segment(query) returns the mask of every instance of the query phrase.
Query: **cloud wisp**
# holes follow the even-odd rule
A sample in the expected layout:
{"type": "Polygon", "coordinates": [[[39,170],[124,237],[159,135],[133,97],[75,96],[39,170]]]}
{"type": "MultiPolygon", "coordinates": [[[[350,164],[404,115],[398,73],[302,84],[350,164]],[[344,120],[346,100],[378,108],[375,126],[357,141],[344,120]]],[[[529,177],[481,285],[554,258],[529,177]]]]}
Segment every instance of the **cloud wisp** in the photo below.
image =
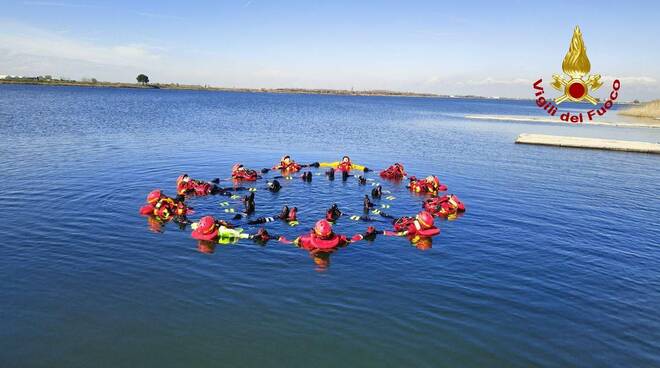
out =
{"type": "Polygon", "coordinates": [[[67,59],[97,64],[134,67],[151,64],[161,59],[160,55],[147,46],[139,44],[124,44],[101,46],[91,44],[87,42],[63,36],[37,28],[16,24],[5,23],[0,25],[0,48],[9,54],[19,58],[21,54],[49,58],[67,59]]]}

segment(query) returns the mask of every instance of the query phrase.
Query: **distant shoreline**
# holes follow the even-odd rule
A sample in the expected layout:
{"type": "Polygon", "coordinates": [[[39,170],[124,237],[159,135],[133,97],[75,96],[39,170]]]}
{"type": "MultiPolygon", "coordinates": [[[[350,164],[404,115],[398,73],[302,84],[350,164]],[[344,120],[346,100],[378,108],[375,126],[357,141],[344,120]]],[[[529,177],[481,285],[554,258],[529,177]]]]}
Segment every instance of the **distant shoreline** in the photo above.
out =
{"type": "Polygon", "coordinates": [[[632,107],[619,111],[619,114],[629,116],[644,118],[649,118],[653,119],[660,120],[660,99],[652,101],[636,106],[632,107]]]}
{"type": "Polygon", "coordinates": [[[326,89],[282,88],[237,88],[217,87],[169,83],[152,83],[144,85],[137,83],[105,82],[94,82],[67,80],[41,80],[31,79],[27,80],[7,79],[0,79],[1,84],[60,86],[110,88],[153,89],[184,90],[257,93],[305,94],[328,95],[351,96],[415,97],[436,98],[476,99],[495,100],[525,100],[527,99],[505,98],[498,98],[469,95],[442,95],[430,93],[402,92],[400,91],[378,90],[348,90],[326,89]]]}
{"type": "MultiPolygon", "coordinates": [[[[6,84],[11,85],[31,85],[100,88],[154,89],[177,90],[204,91],[229,92],[256,93],[295,94],[320,95],[353,96],[394,97],[406,97],[429,98],[486,100],[505,101],[536,101],[532,98],[492,97],[473,95],[449,95],[429,93],[395,91],[385,90],[351,90],[312,88],[251,88],[229,87],[219,87],[172,83],[151,83],[144,85],[140,83],[133,83],[98,81],[56,80],[38,79],[34,78],[14,79],[0,79],[0,85],[6,84]]],[[[637,105],[638,102],[622,102],[616,104],[621,105],[637,105]]]]}

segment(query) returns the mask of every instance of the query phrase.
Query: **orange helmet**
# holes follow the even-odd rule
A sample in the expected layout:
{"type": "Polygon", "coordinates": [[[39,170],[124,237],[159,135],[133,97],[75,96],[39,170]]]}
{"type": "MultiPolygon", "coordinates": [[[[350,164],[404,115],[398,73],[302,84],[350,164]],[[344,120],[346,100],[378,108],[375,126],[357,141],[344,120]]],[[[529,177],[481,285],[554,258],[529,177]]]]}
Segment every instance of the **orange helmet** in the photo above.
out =
{"type": "Polygon", "coordinates": [[[426,211],[421,211],[416,217],[416,219],[423,228],[426,229],[433,227],[434,223],[433,215],[426,211]]]}
{"type": "Polygon", "coordinates": [[[327,220],[323,219],[324,220],[319,220],[315,225],[313,230],[315,234],[321,237],[328,237],[333,234],[332,233],[332,227],[330,223],[327,220]]]}
{"type": "Polygon", "coordinates": [[[150,204],[155,204],[162,196],[162,192],[158,189],[157,189],[150,192],[147,197],[147,202],[150,204]]]}

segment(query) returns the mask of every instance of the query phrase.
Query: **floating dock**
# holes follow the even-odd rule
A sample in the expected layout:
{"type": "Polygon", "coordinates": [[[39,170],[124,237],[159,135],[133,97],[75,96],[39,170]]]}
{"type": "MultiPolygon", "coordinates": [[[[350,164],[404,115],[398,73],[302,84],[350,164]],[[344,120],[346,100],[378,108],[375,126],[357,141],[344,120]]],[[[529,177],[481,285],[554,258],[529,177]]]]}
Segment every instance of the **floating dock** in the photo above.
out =
{"type": "Polygon", "coordinates": [[[660,128],[660,123],[654,121],[659,119],[640,119],[636,122],[621,122],[599,120],[595,121],[589,121],[577,124],[567,122],[555,117],[543,116],[508,115],[493,115],[473,114],[471,115],[465,115],[464,118],[472,120],[482,120],[501,121],[517,123],[552,123],[569,126],[581,125],[594,126],[607,126],[627,128],[660,128]]]}
{"type": "Polygon", "coordinates": [[[632,141],[612,140],[606,139],[560,136],[537,134],[520,134],[514,143],[521,144],[543,145],[564,147],[579,148],[609,150],[646,153],[660,154],[660,144],[656,143],[632,141]]]}

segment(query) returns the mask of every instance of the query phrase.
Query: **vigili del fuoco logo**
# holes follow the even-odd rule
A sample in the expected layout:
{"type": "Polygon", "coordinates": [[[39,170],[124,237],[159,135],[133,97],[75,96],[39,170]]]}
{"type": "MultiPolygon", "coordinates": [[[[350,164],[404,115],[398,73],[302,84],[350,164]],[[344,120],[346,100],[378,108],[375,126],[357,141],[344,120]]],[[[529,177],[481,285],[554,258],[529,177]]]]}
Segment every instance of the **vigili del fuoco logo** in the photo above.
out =
{"type": "MultiPolygon", "coordinates": [[[[575,26],[569,49],[562,63],[562,69],[565,76],[553,75],[552,87],[564,94],[553,99],[547,99],[543,96],[545,91],[542,85],[542,79],[538,79],[533,85],[536,97],[536,104],[550,115],[555,117],[559,112],[560,120],[577,124],[585,121],[585,117],[582,112],[560,112],[557,106],[566,101],[580,102],[586,101],[594,105],[598,105],[599,100],[591,95],[591,92],[596,91],[603,85],[600,74],[589,74],[591,70],[591,64],[589,60],[579,26],[575,26]]],[[[612,84],[612,89],[606,101],[600,106],[586,112],[586,120],[592,121],[597,116],[603,116],[610,110],[618,96],[618,92],[621,86],[620,80],[615,79],[612,84]]]]}

